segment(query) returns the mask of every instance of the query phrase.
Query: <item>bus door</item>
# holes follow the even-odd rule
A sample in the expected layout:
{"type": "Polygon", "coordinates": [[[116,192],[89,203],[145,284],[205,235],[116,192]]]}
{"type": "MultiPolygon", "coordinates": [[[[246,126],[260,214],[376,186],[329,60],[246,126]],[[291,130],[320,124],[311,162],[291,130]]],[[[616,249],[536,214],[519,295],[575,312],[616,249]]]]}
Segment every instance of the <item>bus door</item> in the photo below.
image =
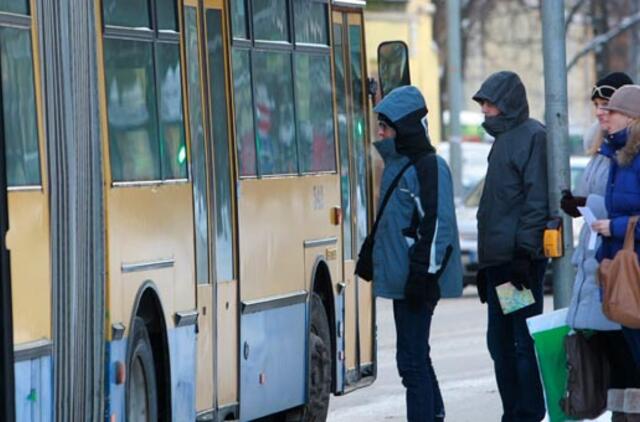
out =
{"type": "Polygon", "coordinates": [[[5,240],[9,222],[8,217],[7,194],[5,150],[3,119],[2,87],[0,83],[0,419],[10,421],[15,420],[14,395],[14,364],[13,341],[12,306],[10,266],[9,253],[6,247],[5,240]]]}
{"type": "Polygon", "coordinates": [[[234,207],[232,189],[233,170],[229,147],[230,137],[230,120],[227,51],[225,3],[221,0],[185,0],[185,27],[191,138],[192,169],[194,185],[194,204],[196,227],[196,261],[197,295],[199,318],[197,369],[197,412],[202,415],[224,408],[234,407],[237,403],[237,287],[235,263],[234,207]]]}
{"type": "Polygon", "coordinates": [[[343,245],[345,309],[349,310],[345,316],[345,347],[346,385],[352,385],[374,373],[374,307],[371,284],[354,276],[354,265],[358,251],[368,232],[368,217],[371,213],[369,207],[370,199],[368,171],[369,161],[368,133],[366,115],[366,97],[364,87],[364,77],[363,21],[360,13],[334,10],[332,16],[334,59],[338,124],[339,155],[341,178],[341,194],[343,214],[343,245]]]}

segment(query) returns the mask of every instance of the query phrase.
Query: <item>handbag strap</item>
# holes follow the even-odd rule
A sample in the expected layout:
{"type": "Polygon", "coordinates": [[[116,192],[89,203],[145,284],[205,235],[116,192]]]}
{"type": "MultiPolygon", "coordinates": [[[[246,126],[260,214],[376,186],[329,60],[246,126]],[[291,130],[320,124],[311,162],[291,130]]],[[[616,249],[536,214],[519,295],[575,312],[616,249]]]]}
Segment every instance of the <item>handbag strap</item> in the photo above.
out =
{"type": "Polygon", "coordinates": [[[631,216],[628,221],[623,248],[627,250],[633,251],[635,243],[635,228],[637,224],[639,216],[631,216]]]}
{"type": "Polygon", "coordinates": [[[384,197],[377,214],[376,219],[372,228],[370,235],[372,239],[373,239],[377,230],[378,225],[384,210],[392,194],[399,182],[402,176],[412,163],[411,161],[406,164],[396,176],[387,190],[384,197]]]}

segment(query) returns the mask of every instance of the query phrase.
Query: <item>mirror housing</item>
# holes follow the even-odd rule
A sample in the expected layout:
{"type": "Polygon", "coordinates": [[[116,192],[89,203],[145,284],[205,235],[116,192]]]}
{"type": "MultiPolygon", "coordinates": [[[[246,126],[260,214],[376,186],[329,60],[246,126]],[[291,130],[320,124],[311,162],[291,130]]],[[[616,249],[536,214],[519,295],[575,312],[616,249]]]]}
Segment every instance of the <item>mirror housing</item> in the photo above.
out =
{"type": "Polygon", "coordinates": [[[383,97],[395,88],[411,84],[409,69],[409,57],[407,44],[403,41],[389,41],[379,44],[377,54],[381,97],[383,97]]]}

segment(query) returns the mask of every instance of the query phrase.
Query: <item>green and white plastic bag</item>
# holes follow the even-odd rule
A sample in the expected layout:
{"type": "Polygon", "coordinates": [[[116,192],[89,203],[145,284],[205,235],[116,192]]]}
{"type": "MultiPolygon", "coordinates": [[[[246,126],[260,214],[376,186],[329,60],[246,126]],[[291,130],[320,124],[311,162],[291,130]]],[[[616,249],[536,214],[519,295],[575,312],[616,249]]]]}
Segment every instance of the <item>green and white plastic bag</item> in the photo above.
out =
{"type": "Polygon", "coordinates": [[[549,422],[560,422],[571,419],[562,412],[559,403],[565,392],[567,379],[566,356],[564,340],[570,329],[566,323],[567,313],[567,308],[565,308],[526,319],[528,328],[534,341],[535,349],[549,417],[549,422]]]}

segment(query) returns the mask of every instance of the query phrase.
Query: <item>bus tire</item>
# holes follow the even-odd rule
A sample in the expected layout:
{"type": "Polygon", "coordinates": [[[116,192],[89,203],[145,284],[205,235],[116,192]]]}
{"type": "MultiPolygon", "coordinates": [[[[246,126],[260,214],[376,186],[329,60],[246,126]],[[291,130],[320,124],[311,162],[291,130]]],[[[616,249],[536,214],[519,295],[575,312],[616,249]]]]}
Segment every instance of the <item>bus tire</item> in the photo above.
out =
{"type": "Polygon", "coordinates": [[[331,370],[332,366],[331,353],[331,339],[327,313],[319,295],[312,292],[310,302],[311,306],[310,315],[309,338],[309,376],[308,380],[309,392],[308,402],[303,406],[287,413],[286,422],[320,422],[326,420],[328,412],[331,387],[331,370]]]}
{"type": "Polygon", "coordinates": [[[128,422],[137,422],[158,421],[157,389],[153,354],[149,337],[144,321],[141,317],[134,317],[129,343],[130,347],[128,355],[126,385],[126,410],[128,422]]]}

